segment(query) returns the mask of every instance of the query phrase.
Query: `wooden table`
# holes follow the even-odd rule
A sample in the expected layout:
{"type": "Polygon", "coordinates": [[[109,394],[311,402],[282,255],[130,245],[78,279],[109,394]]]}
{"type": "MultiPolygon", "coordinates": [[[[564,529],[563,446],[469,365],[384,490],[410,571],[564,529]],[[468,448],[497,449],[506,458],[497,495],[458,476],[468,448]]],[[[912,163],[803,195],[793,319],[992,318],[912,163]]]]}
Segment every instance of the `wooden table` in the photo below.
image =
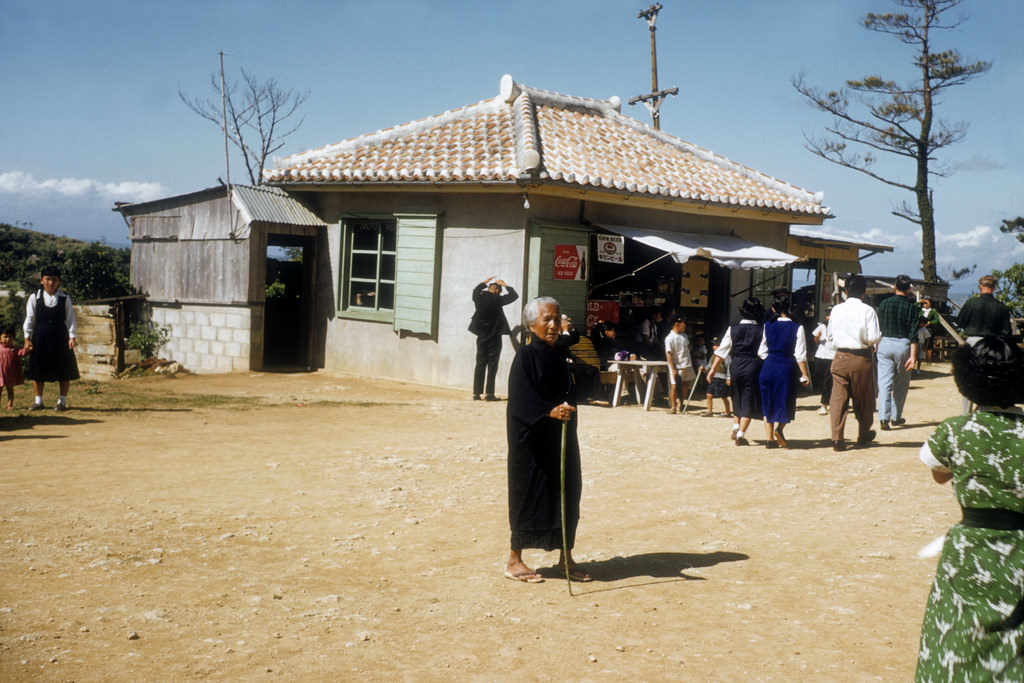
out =
{"type": "Polygon", "coordinates": [[[638,404],[641,400],[639,384],[642,381],[645,385],[645,395],[643,401],[644,410],[649,410],[658,375],[668,372],[668,363],[663,361],[630,360],[632,361],[618,361],[609,365],[609,369],[616,372],[617,376],[611,405],[616,408],[624,384],[632,383],[638,404]]]}

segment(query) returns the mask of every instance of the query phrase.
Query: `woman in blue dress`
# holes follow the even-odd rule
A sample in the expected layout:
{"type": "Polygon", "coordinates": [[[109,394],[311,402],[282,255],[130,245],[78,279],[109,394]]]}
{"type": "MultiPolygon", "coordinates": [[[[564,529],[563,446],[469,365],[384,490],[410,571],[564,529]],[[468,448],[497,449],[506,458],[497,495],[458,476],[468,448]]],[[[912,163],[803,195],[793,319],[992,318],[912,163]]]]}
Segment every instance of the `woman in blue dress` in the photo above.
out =
{"type": "Polygon", "coordinates": [[[790,297],[787,291],[774,295],[772,307],[772,317],[764,326],[764,332],[758,354],[763,360],[758,380],[767,438],[766,448],[789,447],[784,434],[784,427],[795,418],[797,383],[808,383],[808,373],[806,361],[806,342],[801,326],[788,317],[790,309],[790,297]]]}

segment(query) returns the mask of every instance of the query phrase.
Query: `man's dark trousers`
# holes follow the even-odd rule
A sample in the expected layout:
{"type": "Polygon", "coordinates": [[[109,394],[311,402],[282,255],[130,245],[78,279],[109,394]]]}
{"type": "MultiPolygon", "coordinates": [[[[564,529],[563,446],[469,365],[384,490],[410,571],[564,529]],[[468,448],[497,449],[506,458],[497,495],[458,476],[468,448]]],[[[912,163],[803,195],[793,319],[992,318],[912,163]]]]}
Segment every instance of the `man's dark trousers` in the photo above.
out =
{"type": "Polygon", "coordinates": [[[502,346],[502,335],[494,335],[485,338],[477,337],[477,348],[473,395],[478,396],[484,392],[485,371],[486,373],[486,396],[494,396],[496,374],[502,346]]]}

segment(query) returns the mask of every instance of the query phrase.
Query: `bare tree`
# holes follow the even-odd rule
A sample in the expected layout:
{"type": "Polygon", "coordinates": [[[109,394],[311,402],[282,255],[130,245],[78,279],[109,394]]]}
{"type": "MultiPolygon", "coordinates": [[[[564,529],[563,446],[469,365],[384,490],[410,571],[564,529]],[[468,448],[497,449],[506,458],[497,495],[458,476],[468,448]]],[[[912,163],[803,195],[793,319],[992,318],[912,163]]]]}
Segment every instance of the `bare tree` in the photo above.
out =
{"type": "MultiPolygon", "coordinates": [[[[302,125],[304,117],[293,124],[289,122],[309,95],[309,91],[298,92],[293,89],[283,89],[272,78],[260,83],[251,72],[241,69],[242,82],[226,81],[224,96],[228,138],[241,152],[252,185],[260,185],[263,181],[263,172],[267,159],[284,145],[284,140],[302,125]]],[[[211,86],[216,94],[216,99],[204,99],[187,95],[179,86],[178,96],[190,110],[213,123],[223,131],[224,127],[221,104],[221,79],[216,73],[211,76],[211,86]]]]}
{"type": "Polygon", "coordinates": [[[916,210],[906,201],[892,211],[894,215],[920,225],[922,233],[922,274],[927,282],[937,282],[934,205],[929,176],[949,176],[954,168],[937,165],[935,152],[963,139],[969,125],[965,122],[947,122],[933,117],[939,96],[948,88],[963,84],[989,70],[991,61],[967,62],[956,49],[935,51],[932,40],[934,30],[957,28],[964,22],[962,17],[947,21],[943,15],[960,4],[963,0],[892,0],[899,6],[910,9],[910,13],[866,14],[862,23],[866,29],[895,36],[899,41],[916,47],[913,64],[919,75],[905,84],[876,75],[846,82],[846,87],[836,90],[824,90],[807,84],[802,74],[793,79],[794,88],[815,108],[834,116],[834,123],[825,130],[830,134],[820,138],[807,137],[807,150],[829,161],[861,172],[886,184],[912,192],[916,199],[916,210]],[[876,151],[913,159],[916,169],[915,181],[911,183],[890,178],[875,169],[876,151]],[[860,146],[848,150],[849,142],[860,146]]]}

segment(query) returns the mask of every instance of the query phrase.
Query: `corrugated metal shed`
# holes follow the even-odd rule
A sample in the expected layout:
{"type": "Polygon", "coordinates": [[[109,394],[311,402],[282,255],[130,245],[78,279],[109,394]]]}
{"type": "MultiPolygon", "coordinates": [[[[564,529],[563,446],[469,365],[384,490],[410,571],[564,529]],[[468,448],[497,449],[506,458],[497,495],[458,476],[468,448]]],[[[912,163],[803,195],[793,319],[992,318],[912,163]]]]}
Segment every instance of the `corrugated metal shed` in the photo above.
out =
{"type": "Polygon", "coordinates": [[[323,226],[324,222],[280,188],[264,186],[260,187],[240,186],[232,186],[232,196],[234,204],[241,213],[246,223],[261,222],[290,225],[323,226]]]}
{"type": "Polygon", "coordinates": [[[268,234],[296,237],[313,237],[326,229],[325,223],[279,188],[232,186],[229,199],[228,187],[222,185],[188,194],[136,204],[120,204],[115,208],[129,220],[132,245],[132,282],[135,287],[148,295],[150,302],[203,303],[248,305],[253,302],[262,302],[268,234]]]}
{"type": "Polygon", "coordinates": [[[221,185],[185,195],[174,196],[137,204],[117,204],[114,209],[129,219],[133,217],[131,238],[156,237],[175,237],[184,240],[222,239],[248,236],[248,226],[255,222],[271,224],[299,226],[324,226],[324,222],[280,188],[266,186],[258,187],[235,185],[231,187],[232,205],[239,216],[231,216],[225,213],[229,207],[216,202],[228,195],[228,187],[221,185]]]}

